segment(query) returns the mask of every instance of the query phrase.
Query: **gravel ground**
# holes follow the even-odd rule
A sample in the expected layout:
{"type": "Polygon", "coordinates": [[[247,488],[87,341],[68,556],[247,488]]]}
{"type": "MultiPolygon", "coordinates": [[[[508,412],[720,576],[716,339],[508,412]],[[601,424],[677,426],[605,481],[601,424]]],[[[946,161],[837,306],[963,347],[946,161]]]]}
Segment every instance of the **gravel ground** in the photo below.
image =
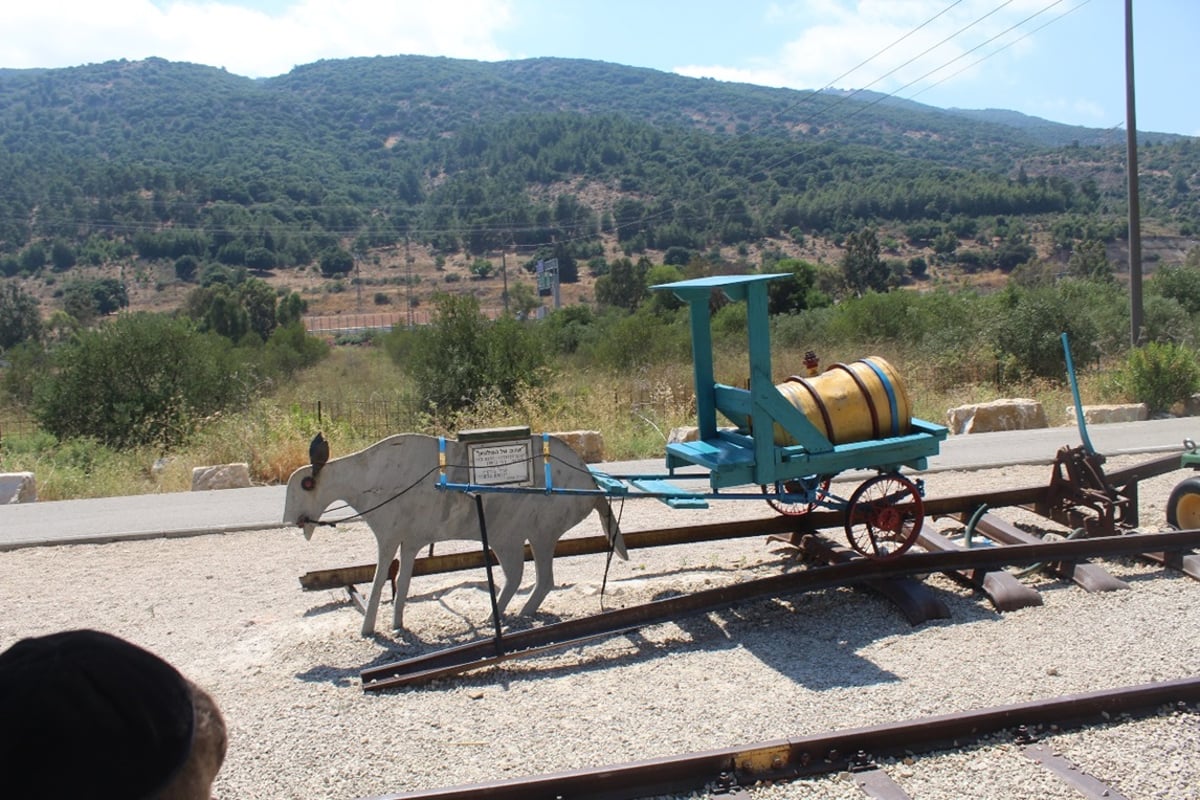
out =
{"type": "MultiPolygon", "coordinates": [[[[108,630],[161,654],[218,698],[230,729],[230,754],[213,790],[219,798],[356,798],[598,766],[1154,681],[1194,676],[1200,666],[1200,582],[1130,559],[1104,562],[1131,590],[1091,595],[1063,581],[1034,576],[1025,580],[1041,590],[1046,605],[999,616],[984,599],[936,575],[928,579],[951,608],[952,618],[911,627],[893,607],[868,593],[842,589],[767,600],[651,628],[607,641],[407,690],[364,695],[359,670],[489,633],[489,605],[482,573],[415,578],[405,616],[407,632],[360,638],[361,617],[342,591],[302,592],[296,578],[307,571],[373,561],[375,543],[364,526],[318,530],[310,543],[296,531],[281,529],[187,538],[0,552],[0,649],[20,638],[78,626],[108,630]]],[[[587,556],[556,561],[556,583],[534,621],[547,622],[770,574],[795,564],[786,549],[757,538],[631,552],[629,562],[613,561],[603,597],[604,557],[587,556]]],[[[1054,748],[1130,797],[1200,798],[1200,717],[1193,713],[1170,713],[1117,728],[1069,733],[1053,738],[1054,748]]],[[[981,748],[886,765],[891,775],[915,797],[1075,797],[1002,738],[981,748]]],[[[627,531],[770,514],[765,504],[726,501],[705,512],[673,511],[650,499],[625,504],[622,523],[627,531]]],[[[930,497],[1045,483],[1048,466],[925,475],[930,497]]],[[[753,789],[754,798],[862,797],[847,775],[753,789]]],[[[1140,484],[1143,531],[1159,528],[1169,490],[1191,472],[1175,472],[1140,484]]],[[[1112,470],[1151,459],[1121,456],[1105,465],[1112,470]]],[[[570,535],[599,533],[594,517],[570,535]]],[[[1005,509],[1001,514],[1018,523],[1036,520],[1005,509]]],[[[392,610],[385,601],[378,628],[385,629],[392,610]]]]}

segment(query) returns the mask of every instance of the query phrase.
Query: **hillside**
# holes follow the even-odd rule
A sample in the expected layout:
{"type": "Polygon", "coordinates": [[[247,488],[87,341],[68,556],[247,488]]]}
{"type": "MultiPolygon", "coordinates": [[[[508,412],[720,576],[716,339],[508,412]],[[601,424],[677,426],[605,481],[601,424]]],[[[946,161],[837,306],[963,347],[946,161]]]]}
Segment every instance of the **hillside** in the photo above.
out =
{"type": "MultiPolygon", "coordinates": [[[[885,259],[928,261],[931,271],[909,281],[1000,281],[1013,266],[1004,249],[1064,260],[1077,240],[1099,238],[1117,258],[1124,224],[1124,132],[1064,126],[1005,111],[942,110],[867,92],[802,92],[717,82],[592,61],[543,59],[493,63],[405,56],[317,62],[272,79],[250,80],[213,68],[154,59],[53,70],[0,70],[0,273],[42,299],[44,315],[61,306],[63,287],[79,277],[115,277],[127,286],[132,308],[175,308],[207,270],[246,268],[280,288],[302,290],[312,313],[391,311],[405,316],[439,289],[476,291],[485,306],[499,307],[503,279],[472,274],[504,269],[510,282],[528,281],[537,259],[558,258],[564,267],[563,303],[593,298],[593,276],[619,257],[686,260],[715,269],[757,269],[765,252],[835,263],[845,236],[867,226],[881,231],[885,259]],[[335,279],[321,273],[330,253],[356,256],[352,270],[335,279]],[[181,258],[195,262],[195,272],[179,279],[181,258]]],[[[1200,233],[1200,143],[1184,136],[1142,133],[1142,208],[1146,233],[1161,237],[1158,263],[1174,263],[1200,233]]]]}

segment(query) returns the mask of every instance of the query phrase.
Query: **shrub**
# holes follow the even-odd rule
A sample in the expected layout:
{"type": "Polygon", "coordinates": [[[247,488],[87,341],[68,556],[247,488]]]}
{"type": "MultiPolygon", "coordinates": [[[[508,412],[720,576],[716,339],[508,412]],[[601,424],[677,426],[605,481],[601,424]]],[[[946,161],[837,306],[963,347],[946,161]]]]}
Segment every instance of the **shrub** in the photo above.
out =
{"type": "Polygon", "coordinates": [[[1081,364],[1094,362],[1099,355],[1097,326],[1093,318],[1094,310],[1080,304],[1056,286],[1032,290],[1006,290],[999,298],[1000,307],[991,321],[991,342],[997,354],[1007,366],[1006,370],[1023,375],[1061,380],[1065,379],[1065,361],[1060,334],[1067,332],[1074,362],[1081,364]]]}
{"type": "Polygon", "coordinates": [[[1152,413],[1165,411],[1174,403],[1186,400],[1200,387],[1200,368],[1195,353],[1189,348],[1170,343],[1153,342],[1130,351],[1122,371],[1122,381],[1127,391],[1136,402],[1147,403],[1152,413]]]}
{"type": "Polygon", "coordinates": [[[52,373],[35,387],[33,412],[40,425],[60,439],[88,435],[111,447],[150,444],[169,446],[186,438],[203,417],[231,406],[246,395],[238,376],[240,364],[228,342],[214,334],[200,334],[186,321],[148,313],[123,315],[97,330],[83,332],[54,352],[52,373]]]}
{"type": "Polygon", "coordinates": [[[683,316],[657,314],[646,308],[631,314],[610,313],[604,316],[598,330],[579,349],[586,359],[605,369],[627,373],[650,365],[690,359],[690,333],[683,316]]]}
{"type": "Polygon", "coordinates": [[[442,294],[435,299],[437,307],[431,324],[412,331],[398,331],[388,335],[385,346],[390,356],[409,372],[415,386],[419,387],[421,405],[439,413],[456,411],[467,407],[486,395],[494,393],[505,403],[514,402],[522,387],[540,385],[546,358],[531,330],[510,316],[491,323],[480,311],[478,299],[471,295],[442,294]]]}
{"type": "Polygon", "coordinates": [[[332,248],[321,255],[319,262],[322,275],[329,278],[347,274],[354,269],[354,257],[350,252],[342,248],[332,248]]]}
{"type": "Polygon", "coordinates": [[[1156,294],[1176,300],[1190,315],[1200,312],[1200,271],[1191,268],[1168,266],[1158,270],[1147,283],[1147,294],[1156,294]]]}

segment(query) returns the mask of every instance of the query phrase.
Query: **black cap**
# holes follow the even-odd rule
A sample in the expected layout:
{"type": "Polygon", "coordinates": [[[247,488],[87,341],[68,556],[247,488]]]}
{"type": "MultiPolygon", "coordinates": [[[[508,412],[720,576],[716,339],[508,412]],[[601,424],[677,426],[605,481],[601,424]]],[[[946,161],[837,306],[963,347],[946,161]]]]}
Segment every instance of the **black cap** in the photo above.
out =
{"type": "Polygon", "coordinates": [[[27,799],[82,798],[141,800],[158,796],[187,759],[193,738],[194,712],[188,683],[171,665],[154,654],[110,634],[92,630],[74,630],[19,641],[0,656],[0,783],[4,796],[27,799]]]}

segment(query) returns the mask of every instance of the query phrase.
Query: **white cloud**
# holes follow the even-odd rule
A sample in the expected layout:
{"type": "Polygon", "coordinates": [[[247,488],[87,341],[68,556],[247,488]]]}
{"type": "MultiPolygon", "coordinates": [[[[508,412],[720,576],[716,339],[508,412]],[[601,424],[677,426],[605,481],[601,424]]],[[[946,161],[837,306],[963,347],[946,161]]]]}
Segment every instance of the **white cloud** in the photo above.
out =
{"type": "Polygon", "coordinates": [[[0,68],[61,67],[123,58],[139,59],[151,56],[223,67],[234,73],[256,77],[283,74],[294,66],[326,58],[406,54],[441,55],[482,60],[498,60],[510,57],[493,41],[493,34],[512,23],[510,6],[498,0],[445,0],[441,2],[379,2],[375,0],[300,0],[272,13],[241,4],[200,0],[152,3],[147,0],[47,0],[6,8],[0,15],[0,68]]]}
{"type": "Polygon", "coordinates": [[[1031,45],[1028,40],[1013,44],[1023,33],[1045,20],[1040,17],[1005,34],[1006,30],[1047,6],[1044,0],[1015,0],[996,14],[987,15],[994,5],[965,4],[938,15],[948,7],[944,0],[800,0],[796,2],[770,4],[763,13],[772,26],[796,31],[777,51],[740,65],[685,65],[674,69],[682,75],[744,81],[800,89],[814,89],[829,86],[911,94],[938,81],[964,83],[979,76],[982,69],[974,64],[1008,43],[1007,58],[1027,50],[1031,45]]]}

